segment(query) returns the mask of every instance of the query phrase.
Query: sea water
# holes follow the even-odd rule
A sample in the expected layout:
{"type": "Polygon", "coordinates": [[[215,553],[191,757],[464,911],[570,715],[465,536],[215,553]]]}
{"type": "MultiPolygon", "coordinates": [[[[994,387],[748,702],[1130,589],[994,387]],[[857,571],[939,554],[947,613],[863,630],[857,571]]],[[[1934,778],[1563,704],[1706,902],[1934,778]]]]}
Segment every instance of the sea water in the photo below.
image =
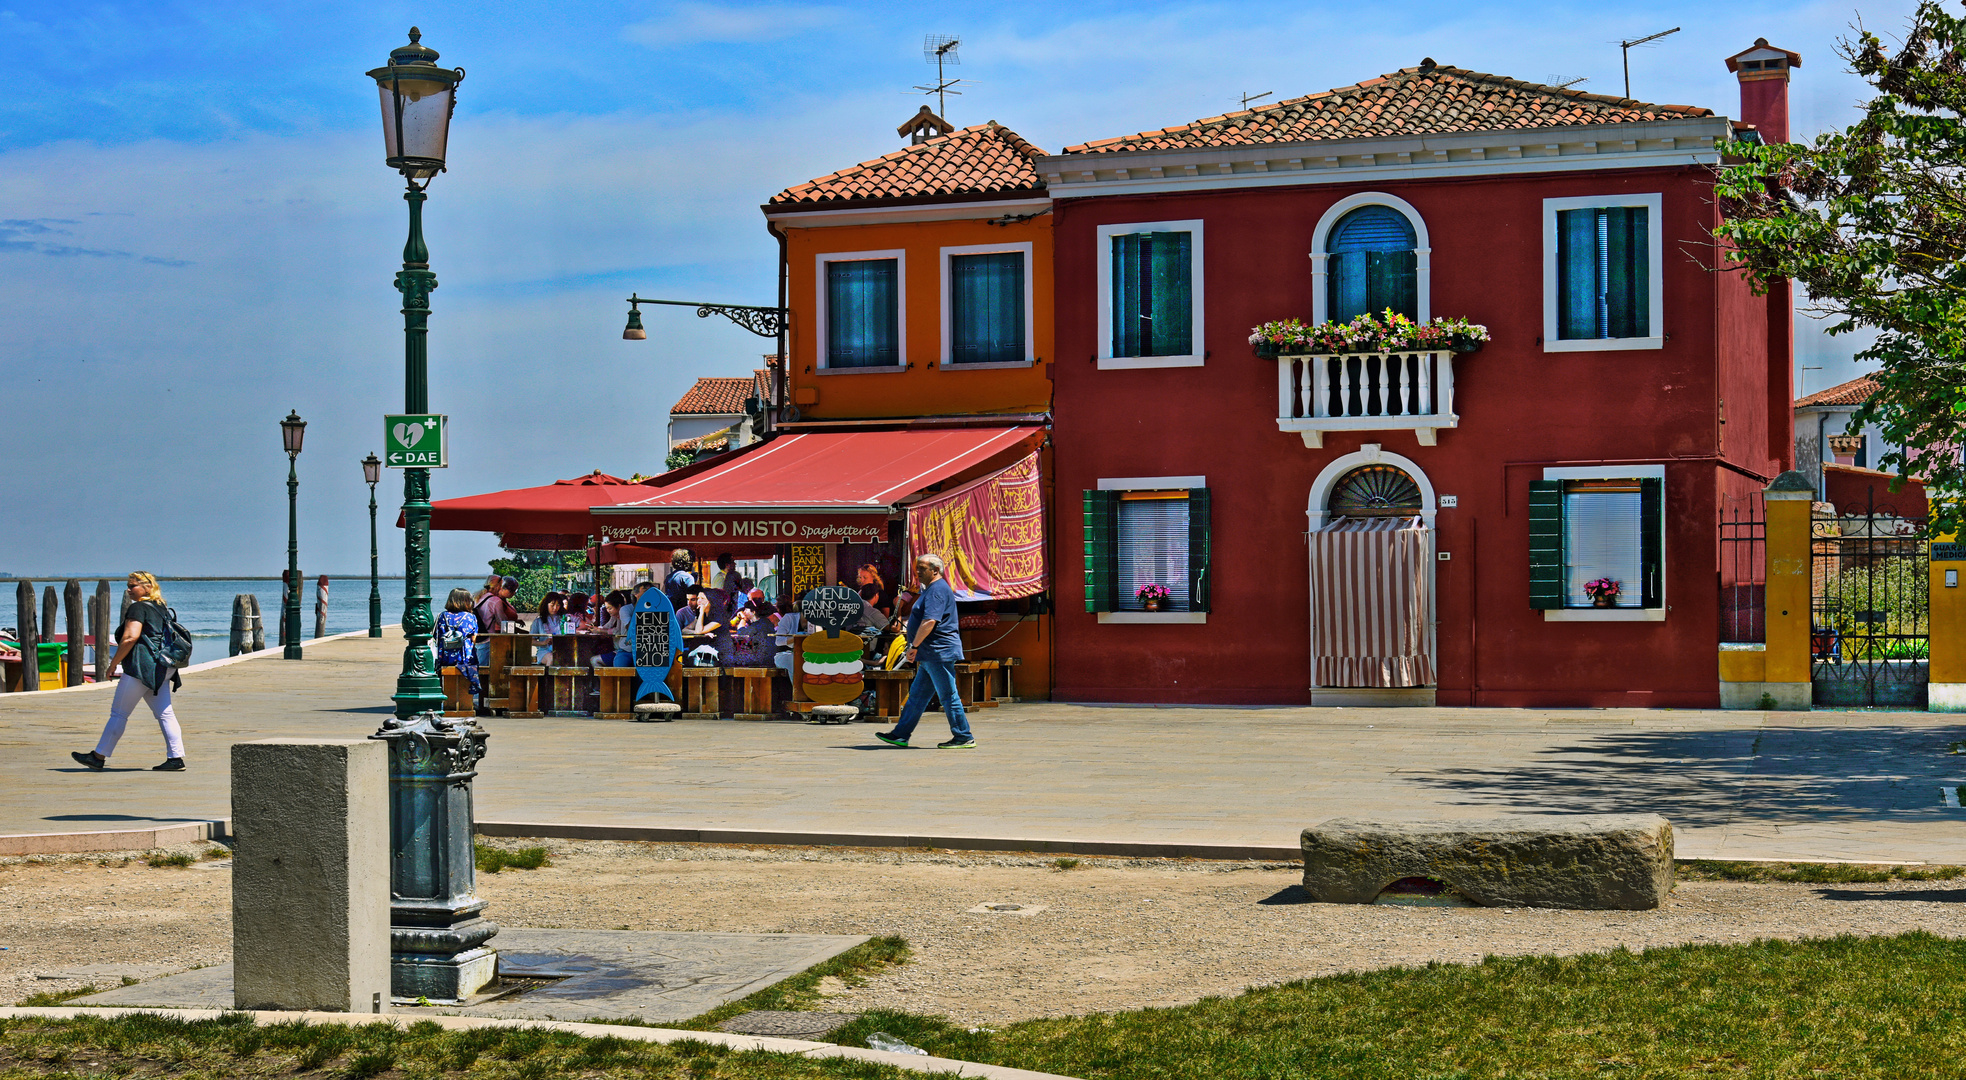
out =
{"type": "MultiPolygon", "coordinates": [[[[279,580],[247,580],[175,581],[167,577],[159,580],[167,602],[194,639],[229,639],[233,599],[237,594],[250,593],[258,598],[267,647],[277,645],[282,595],[279,580]]],[[[331,577],[325,633],[331,635],[368,628],[369,578],[331,577]]],[[[381,579],[382,623],[387,627],[402,621],[405,587],[403,579],[381,579]]],[[[474,591],[484,584],[484,577],[434,579],[431,588],[433,614],[440,612],[452,587],[474,591]]],[[[301,597],[301,621],[303,641],[314,637],[315,623],[316,577],[308,577],[301,597]]],[[[215,652],[201,646],[194,662],[224,657],[224,646],[215,652]]],[[[36,580],[37,591],[48,584],[56,584],[58,593],[63,582],[36,580]]],[[[118,583],[110,583],[119,608],[122,589],[118,583]]],[[[93,584],[84,584],[85,596],[93,594],[93,584]]],[[[399,631],[385,631],[386,636],[399,637],[399,631]]]]}

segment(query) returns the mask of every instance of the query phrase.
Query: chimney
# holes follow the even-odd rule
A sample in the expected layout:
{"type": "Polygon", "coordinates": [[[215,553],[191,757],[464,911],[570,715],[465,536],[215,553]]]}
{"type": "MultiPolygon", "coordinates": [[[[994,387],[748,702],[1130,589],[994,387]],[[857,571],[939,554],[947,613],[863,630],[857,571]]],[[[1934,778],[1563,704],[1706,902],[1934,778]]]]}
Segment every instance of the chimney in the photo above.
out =
{"type": "Polygon", "coordinates": [[[1739,120],[1753,126],[1764,144],[1789,142],[1788,95],[1789,70],[1802,64],[1798,53],[1771,46],[1765,38],[1757,38],[1752,47],[1726,59],[1726,66],[1739,78],[1741,101],[1739,120]]]}

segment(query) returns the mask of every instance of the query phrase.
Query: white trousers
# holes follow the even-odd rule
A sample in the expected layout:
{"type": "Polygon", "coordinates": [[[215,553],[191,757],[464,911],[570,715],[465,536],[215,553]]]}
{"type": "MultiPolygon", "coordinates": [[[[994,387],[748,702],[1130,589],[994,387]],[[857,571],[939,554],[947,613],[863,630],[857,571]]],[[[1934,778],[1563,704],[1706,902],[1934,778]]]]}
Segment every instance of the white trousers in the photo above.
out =
{"type": "Polygon", "coordinates": [[[167,677],[154,693],[132,674],[124,673],[119,679],[110,708],[110,716],[94,752],[106,759],[111,756],[124,733],[128,719],[140,703],[149,707],[161,729],[169,758],[183,758],[184,752],[181,729],[172,707],[170,682],[167,677]]]}

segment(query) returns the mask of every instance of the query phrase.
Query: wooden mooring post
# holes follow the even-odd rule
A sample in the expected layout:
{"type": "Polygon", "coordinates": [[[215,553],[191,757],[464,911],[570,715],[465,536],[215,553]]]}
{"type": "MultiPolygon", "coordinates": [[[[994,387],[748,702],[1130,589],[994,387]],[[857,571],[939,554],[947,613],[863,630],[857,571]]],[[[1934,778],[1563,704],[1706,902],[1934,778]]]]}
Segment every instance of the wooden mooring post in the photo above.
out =
{"type": "Polygon", "coordinates": [[[262,613],[256,594],[247,594],[250,614],[250,650],[255,652],[262,651],[266,648],[262,613]]]}
{"type": "Polygon", "coordinates": [[[54,585],[50,584],[43,589],[42,600],[41,618],[37,628],[38,639],[45,642],[52,642],[57,635],[59,624],[59,603],[54,585]]]}
{"type": "Polygon", "coordinates": [[[251,639],[250,612],[249,602],[250,594],[236,594],[232,605],[231,624],[229,638],[229,656],[236,656],[248,651],[251,639]]]}
{"type": "Polygon", "coordinates": [[[36,632],[35,589],[31,581],[21,581],[17,587],[17,636],[22,657],[20,691],[36,691],[40,689],[38,654],[38,636],[36,632]]]}
{"type": "Polygon", "coordinates": [[[65,685],[70,686],[81,685],[84,681],[86,654],[85,620],[82,588],[78,579],[68,579],[63,590],[63,599],[67,639],[66,646],[67,662],[65,685]]]}
{"type": "Polygon", "coordinates": [[[116,624],[110,623],[110,613],[115,608],[110,596],[110,582],[98,579],[94,601],[96,613],[96,683],[108,683],[110,679],[110,661],[116,658],[116,624]]]}

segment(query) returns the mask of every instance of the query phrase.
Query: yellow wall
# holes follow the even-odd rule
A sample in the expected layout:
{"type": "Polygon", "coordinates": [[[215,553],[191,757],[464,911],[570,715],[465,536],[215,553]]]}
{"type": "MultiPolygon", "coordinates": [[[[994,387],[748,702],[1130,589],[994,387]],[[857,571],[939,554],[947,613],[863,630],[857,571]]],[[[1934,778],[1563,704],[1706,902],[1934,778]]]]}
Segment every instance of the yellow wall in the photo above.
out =
{"type": "MultiPolygon", "coordinates": [[[[995,413],[1042,413],[1050,409],[1053,352],[1051,215],[1005,226],[990,225],[983,219],[801,228],[795,220],[780,220],[779,227],[787,234],[789,333],[788,396],[804,419],[843,419],[995,413]],[[942,310],[946,301],[941,249],[946,247],[1031,243],[1029,270],[1033,309],[1027,328],[1037,362],[1026,368],[947,369],[941,356],[942,310]],[[903,250],[904,359],[908,367],[900,371],[824,373],[820,367],[817,257],[824,253],[903,250]]],[[[978,213],[995,216],[988,203],[979,203],[978,213]]]]}
{"type": "MultiPolygon", "coordinates": [[[[1932,561],[1929,565],[1930,578],[1929,589],[1929,682],[1933,684],[1966,684],[1966,579],[1951,589],[1945,586],[1946,570],[1955,571],[1962,580],[1966,578],[1966,563],[1932,561]]],[[[1957,535],[1945,534],[1938,538],[1939,542],[1957,542],[1957,535]]]]}

